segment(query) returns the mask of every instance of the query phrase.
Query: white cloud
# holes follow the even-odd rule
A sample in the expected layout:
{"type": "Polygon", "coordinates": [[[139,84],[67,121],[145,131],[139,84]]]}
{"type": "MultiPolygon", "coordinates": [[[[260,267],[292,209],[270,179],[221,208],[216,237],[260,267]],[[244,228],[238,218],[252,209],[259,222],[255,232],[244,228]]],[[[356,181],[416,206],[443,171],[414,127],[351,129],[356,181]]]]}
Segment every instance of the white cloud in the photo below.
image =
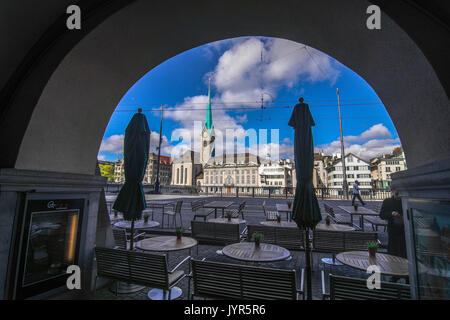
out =
{"type": "Polygon", "coordinates": [[[213,83],[217,92],[217,96],[224,102],[232,106],[236,102],[244,105],[259,102],[263,92],[265,99],[271,100],[276,98],[277,91],[283,86],[292,87],[300,80],[309,82],[328,81],[333,85],[339,76],[339,72],[330,57],[314,49],[288,40],[271,38],[265,41],[259,38],[244,38],[235,44],[220,57],[217,65],[211,74],[213,83]]]}
{"type": "MultiPolygon", "coordinates": [[[[401,146],[399,138],[393,139],[391,134],[387,128],[382,124],[377,124],[357,136],[345,136],[344,141],[345,153],[352,153],[366,160],[385,154],[390,153],[395,147],[401,146]]],[[[338,139],[328,144],[320,145],[316,146],[316,151],[320,151],[330,155],[340,153],[340,140],[338,139]]]]}
{"type": "MultiPolygon", "coordinates": [[[[120,135],[113,135],[103,140],[100,147],[99,153],[106,152],[116,154],[123,154],[124,134],[120,135]]],[[[159,133],[155,132],[151,132],[150,139],[150,148],[149,153],[156,153],[158,152],[157,148],[159,144],[159,133]]],[[[161,148],[161,154],[170,154],[171,148],[172,148],[169,143],[167,137],[163,135],[162,139],[161,148]]],[[[99,155],[98,159],[100,159],[99,157],[104,157],[104,155],[99,155]]]]}
{"type": "MultiPolygon", "coordinates": [[[[227,109],[242,106],[259,106],[262,92],[265,100],[275,99],[278,91],[283,86],[292,87],[299,81],[307,81],[311,82],[328,81],[332,84],[338,79],[339,72],[331,58],[324,54],[311,48],[305,49],[304,45],[287,40],[271,38],[264,40],[258,37],[244,37],[213,43],[206,46],[205,53],[209,57],[214,50],[219,52],[226,46],[231,46],[220,57],[213,71],[207,73],[204,77],[205,83],[211,76],[212,90],[213,121],[217,134],[220,130],[224,136],[228,128],[243,133],[246,129],[241,125],[248,121],[247,114],[231,116],[227,113],[227,109]],[[263,59],[261,63],[261,52],[263,59]]],[[[183,102],[164,115],[168,118],[180,123],[180,127],[175,134],[184,136],[183,146],[188,143],[186,130],[190,131],[191,148],[196,151],[200,151],[200,133],[194,133],[195,121],[204,121],[208,97],[205,95],[185,97],[183,102]]],[[[220,146],[216,145],[216,154],[221,154],[220,146]]],[[[289,140],[282,141],[286,145],[293,143],[289,140]]]]}
{"type": "Polygon", "coordinates": [[[103,160],[101,161],[106,160],[106,156],[104,155],[100,155],[100,153],[97,157],[97,160],[103,160]]]}
{"type": "Polygon", "coordinates": [[[106,152],[118,154],[123,153],[123,147],[124,135],[113,135],[103,140],[100,147],[100,152],[106,152]]]}

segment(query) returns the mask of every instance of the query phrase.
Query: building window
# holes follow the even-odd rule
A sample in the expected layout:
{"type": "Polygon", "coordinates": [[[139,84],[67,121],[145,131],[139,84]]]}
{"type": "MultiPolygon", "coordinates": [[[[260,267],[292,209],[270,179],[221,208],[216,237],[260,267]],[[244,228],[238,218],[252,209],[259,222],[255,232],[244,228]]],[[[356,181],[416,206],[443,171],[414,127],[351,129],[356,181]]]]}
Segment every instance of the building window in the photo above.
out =
{"type": "Polygon", "coordinates": [[[183,178],[184,168],[182,164],[181,166],[181,171],[180,184],[183,184],[184,179],[183,178]]]}
{"type": "Polygon", "coordinates": [[[179,168],[177,168],[177,174],[176,183],[179,184],[179,175],[180,171],[179,173],[179,168]]]}
{"type": "Polygon", "coordinates": [[[185,168],[185,184],[187,184],[187,168],[185,168]]]}

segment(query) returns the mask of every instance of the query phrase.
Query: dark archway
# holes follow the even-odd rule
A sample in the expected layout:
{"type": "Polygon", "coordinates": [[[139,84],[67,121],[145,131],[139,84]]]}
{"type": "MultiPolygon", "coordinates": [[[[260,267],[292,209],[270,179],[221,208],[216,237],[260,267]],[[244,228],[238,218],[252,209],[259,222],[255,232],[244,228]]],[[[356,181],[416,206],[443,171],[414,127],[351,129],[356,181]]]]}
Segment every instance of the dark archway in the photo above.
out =
{"type": "MultiPolygon", "coordinates": [[[[284,38],[310,45],[334,57],[358,73],[370,83],[384,102],[403,142],[410,168],[450,157],[447,124],[450,119],[448,98],[432,66],[418,47],[399,26],[387,16],[383,16],[382,30],[372,31],[365,28],[366,8],[371,3],[364,1],[321,1],[308,3],[288,2],[275,4],[270,1],[240,4],[232,2],[211,4],[201,3],[177,5],[136,1],[129,4],[125,1],[111,1],[116,5],[106,7],[112,15],[96,27],[94,21],[87,25],[83,35],[64,44],[64,48],[73,47],[58,66],[46,64],[45,58],[19,88],[8,107],[2,133],[12,139],[2,139],[2,150],[8,150],[1,158],[3,167],[91,174],[94,170],[96,153],[105,127],[114,107],[127,89],[147,71],[176,54],[202,44],[226,38],[247,35],[264,35],[284,38]],[[46,79],[33,78],[41,73],[40,64],[47,71],[55,69],[45,87],[35,86],[46,79]],[[34,87],[34,97],[39,96],[39,88],[44,88],[35,107],[29,99],[33,92],[23,91],[34,87]],[[18,112],[22,107],[31,114],[27,124],[25,112],[18,112]]],[[[103,20],[109,15],[103,12],[103,20]]]]}

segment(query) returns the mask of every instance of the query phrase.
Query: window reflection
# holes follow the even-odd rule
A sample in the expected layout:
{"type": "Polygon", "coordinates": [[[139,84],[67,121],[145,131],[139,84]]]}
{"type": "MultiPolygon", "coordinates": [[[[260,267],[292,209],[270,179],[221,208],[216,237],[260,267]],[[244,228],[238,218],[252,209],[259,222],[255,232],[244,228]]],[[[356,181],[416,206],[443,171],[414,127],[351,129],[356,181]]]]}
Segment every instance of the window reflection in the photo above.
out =
{"type": "Polygon", "coordinates": [[[59,211],[41,212],[32,212],[27,247],[25,271],[23,279],[23,286],[30,285],[66,273],[67,267],[73,263],[74,259],[78,228],[79,210],[57,210],[59,211]]]}
{"type": "Polygon", "coordinates": [[[449,265],[450,253],[450,216],[446,213],[433,210],[412,209],[417,266],[419,293],[421,299],[450,299],[450,269],[449,265]]]}

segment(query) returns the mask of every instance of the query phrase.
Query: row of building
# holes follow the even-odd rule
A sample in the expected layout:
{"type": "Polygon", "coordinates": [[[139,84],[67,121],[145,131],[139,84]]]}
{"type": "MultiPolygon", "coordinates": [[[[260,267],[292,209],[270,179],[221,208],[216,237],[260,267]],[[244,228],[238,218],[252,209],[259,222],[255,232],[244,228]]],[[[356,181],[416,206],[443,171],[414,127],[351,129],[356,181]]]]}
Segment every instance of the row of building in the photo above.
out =
{"type": "MultiPolygon", "coordinates": [[[[201,136],[201,148],[200,152],[188,150],[181,156],[175,159],[165,156],[160,156],[159,179],[161,185],[186,186],[194,186],[201,187],[204,191],[213,192],[225,188],[230,192],[240,191],[245,192],[254,187],[267,187],[281,193],[286,188],[295,188],[296,184],[295,165],[291,159],[271,160],[268,154],[264,160],[258,156],[250,153],[239,153],[215,156],[215,135],[212,117],[210,91],[209,87],[205,121],[201,136]]],[[[387,189],[392,182],[389,174],[406,169],[405,155],[401,147],[397,147],[389,154],[374,158],[368,162],[351,153],[345,156],[346,174],[349,190],[357,179],[363,194],[373,189],[387,189]]],[[[340,154],[330,155],[315,153],[314,160],[313,185],[317,188],[336,189],[337,193],[342,193],[344,179],[342,161],[340,154]]],[[[108,164],[104,161],[100,161],[101,172],[110,172],[112,168],[104,169],[108,166],[113,167],[114,174],[112,180],[117,183],[122,183],[124,179],[124,165],[123,160],[118,159],[108,164]]],[[[143,183],[150,184],[155,184],[157,174],[158,156],[153,153],[150,155],[143,183]]]]}
{"type": "MultiPolygon", "coordinates": [[[[219,186],[228,189],[241,188],[242,193],[252,187],[270,187],[274,189],[280,189],[281,193],[285,187],[292,188],[296,186],[295,164],[291,159],[271,160],[269,156],[264,160],[253,154],[247,153],[217,156],[209,158],[203,165],[200,152],[187,151],[180,157],[175,159],[165,156],[161,156],[160,165],[160,185],[187,186],[194,186],[210,188],[208,191],[214,192],[219,186]]],[[[391,183],[391,173],[406,170],[406,162],[402,148],[398,147],[388,154],[366,161],[351,153],[347,154],[345,158],[347,181],[350,189],[356,179],[362,192],[374,189],[388,189],[391,183]]],[[[317,152],[314,156],[314,166],[313,183],[316,188],[324,188],[342,190],[344,180],[342,162],[339,154],[333,155],[325,155],[317,152]]],[[[156,180],[158,157],[153,153],[149,155],[149,160],[143,183],[148,184],[154,184],[156,180]]],[[[124,163],[119,158],[114,162],[99,161],[103,166],[108,165],[114,168],[113,181],[121,184],[124,180],[124,163]]]]}

